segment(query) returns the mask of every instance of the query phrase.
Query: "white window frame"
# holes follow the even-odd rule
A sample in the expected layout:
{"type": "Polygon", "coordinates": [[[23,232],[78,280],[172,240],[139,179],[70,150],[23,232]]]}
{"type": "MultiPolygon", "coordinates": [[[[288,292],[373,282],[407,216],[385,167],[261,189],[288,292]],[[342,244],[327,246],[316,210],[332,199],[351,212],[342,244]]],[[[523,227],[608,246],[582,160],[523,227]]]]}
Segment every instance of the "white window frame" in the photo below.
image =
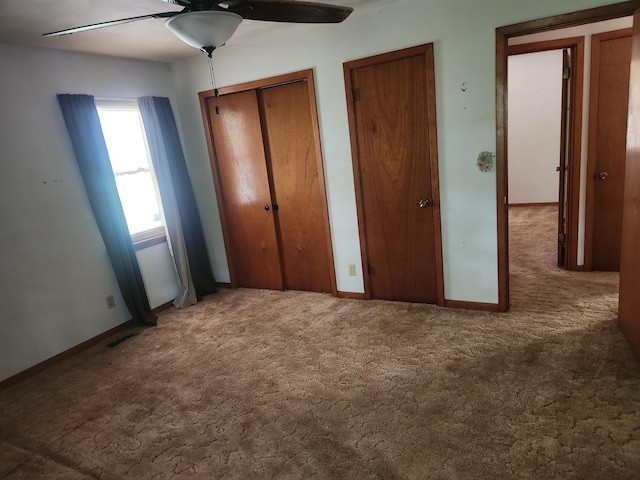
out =
{"type": "MultiPolygon", "coordinates": [[[[95,105],[98,110],[129,110],[133,109],[137,111],[139,116],[148,163],[156,198],[160,213],[162,225],[154,228],[131,234],[132,241],[136,250],[166,241],[166,223],[157,180],[145,130],[137,101],[133,99],[95,98],[95,105]]],[[[127,172],[113,172],[114,176],[129,173],[127,172]]]]}

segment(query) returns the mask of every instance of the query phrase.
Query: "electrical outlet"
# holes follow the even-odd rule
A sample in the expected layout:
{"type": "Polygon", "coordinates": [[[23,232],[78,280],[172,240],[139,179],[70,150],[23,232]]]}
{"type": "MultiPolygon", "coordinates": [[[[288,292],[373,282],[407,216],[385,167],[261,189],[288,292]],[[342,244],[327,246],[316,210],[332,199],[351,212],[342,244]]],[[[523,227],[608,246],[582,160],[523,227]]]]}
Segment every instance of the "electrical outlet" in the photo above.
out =
{"type": "Polygon", "coordinates": [[[348,264],[348,272],[349,276],[356,276],[356,265],[354,264],[348,264]]]}
{"type": "Polygon", "coordinates": [[[113,295],[110,295],[106,297],[106,304],[108,309],[116,308],[115,307],[115,301],[113,295]]]}

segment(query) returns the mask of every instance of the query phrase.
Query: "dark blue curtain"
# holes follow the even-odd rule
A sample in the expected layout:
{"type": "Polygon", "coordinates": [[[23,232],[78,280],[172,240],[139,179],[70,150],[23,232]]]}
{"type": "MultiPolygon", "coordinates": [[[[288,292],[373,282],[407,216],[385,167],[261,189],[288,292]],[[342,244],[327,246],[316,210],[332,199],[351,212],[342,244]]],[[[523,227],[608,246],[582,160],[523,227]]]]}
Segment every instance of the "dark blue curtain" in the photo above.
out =
{"type": "Polygon", "coordinates": [[[217,291],[207,251],[200,218],[175,121],[169,99],[162,97],[144,97],[137,100],[147,135],[161,196],[164,204],[168,192],[174,191],[180,224],[190,273],[197,300],[201,300],[203,296],[217,291]],[[160,167],[167,165],[166,169],[160,167]],[[163,157],[166,162],[161,161],[163,157]]]}
{"type": "Polygon", "coordinates": [[[60,94],[58,99],[93,212],[104,242],[126,305],[135,321],[145,325],[156,325],[156,317],[151,311],[137,260],[121,204],[93,96],[85,95],[74,95],[60,94]]]}

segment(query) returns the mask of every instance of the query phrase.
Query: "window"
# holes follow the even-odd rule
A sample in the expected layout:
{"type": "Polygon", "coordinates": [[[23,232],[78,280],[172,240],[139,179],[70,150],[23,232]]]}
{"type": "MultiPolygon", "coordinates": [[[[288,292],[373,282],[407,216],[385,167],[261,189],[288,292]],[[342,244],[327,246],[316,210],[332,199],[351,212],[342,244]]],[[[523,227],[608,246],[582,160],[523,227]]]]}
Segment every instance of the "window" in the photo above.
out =
{"type": "Polygon", "coordinates": [[[104,101],[96,101],[97,108],[119,195],[127,223],[134,244],[138,249],[165,240],[164,220],[159,193],[142,121],[137,105],[135,101],[104,101]]]}

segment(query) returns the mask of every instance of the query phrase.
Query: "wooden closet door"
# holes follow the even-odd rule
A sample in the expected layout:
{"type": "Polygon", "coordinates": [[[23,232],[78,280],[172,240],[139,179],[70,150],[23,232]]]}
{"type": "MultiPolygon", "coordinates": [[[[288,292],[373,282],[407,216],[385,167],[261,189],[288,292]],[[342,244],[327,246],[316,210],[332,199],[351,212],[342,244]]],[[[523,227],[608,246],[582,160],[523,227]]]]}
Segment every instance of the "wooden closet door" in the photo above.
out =
{"type": "Polygon", "coordinates": [[[214,142],[215,153],[220,179],[219,185],[223,199],[229,245],[227,251],[232,257],[229,264],[233,266],[232,276],[237,286],[254,288],[283,289],[280,263],[266,163],[257,99],[255,90],[221,96],[217,99],[208,99],[207,104],[214,142]],[[215,113],[217,105],[219,114],[215,113]]]}
{"type": "Polygon", "coordinates": [[[591,270],[610,271],[619,271],[620,267],[626,148],[631,50],[631,32],[626,30],[593,35],[591,114],[590,136],[591,178],[593,193],[592,212],[593,218],[592,229],[591,270]]]}
{"type": "Polygon", "coordinates": [[[260,90],[259,95],[264,137],[270,170],[273,200],[276,206],[276,225],[279,235],[284,284],[286,289],[321,292],[332,292],[331,261],[327,245],[329,237],[326,227],[323,199],[324,185],[319,173],[319,153],[316,149],[308,86],[307,82],[296,82],[260,90]]]}
{"type": "Polygon", "coordinates": [[[355,144],[354,172],[357,184],[358,213],[363,249],[366,253],[369,293],[373,298],[428,303],[437,303],[441,296],[437,273],[441,268],[438,194],[437,189],[437,155],[435,137],[435,91],[433,81],[433,52],[430,45],[410,57],[407,52],[397,52],[400,58],[394,59],[394,53],[345,64],[352,102],[352,140],[355,144]]]}

